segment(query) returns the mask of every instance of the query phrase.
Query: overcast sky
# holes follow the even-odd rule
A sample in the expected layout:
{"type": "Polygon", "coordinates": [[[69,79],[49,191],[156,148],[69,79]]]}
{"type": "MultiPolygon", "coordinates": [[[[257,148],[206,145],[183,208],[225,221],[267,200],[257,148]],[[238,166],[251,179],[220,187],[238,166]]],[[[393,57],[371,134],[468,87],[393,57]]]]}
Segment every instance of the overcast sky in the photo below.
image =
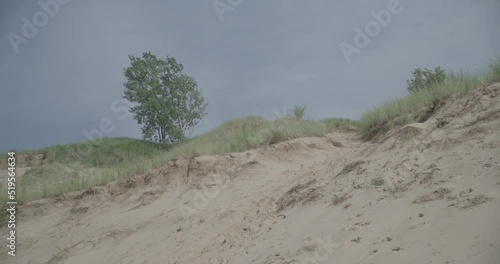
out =
{"type": "Polygon", "coordinates": [[[198,133],[209,130],[228,120],[253,115],[272,117],[274,108],[282,113],[285,106],[289,109],[295,105],[306,105],[309,118],[342,117],[358,119],[364,112],[381,103],[406,93],[406,81],[414,68],[442,66],[446,70],[467,70],[475,73],[500,54],[500,0],[401,0],[399,5],[393,0],[334,1],[264,0],[218,0],[215,9],[213,0],[143,1],[111,1],[49,0],[34,1],[4,0],[0,2],[0,151],[33,149],[50,145],[86,140],[85,131],[99,130],[99,122],[108,122],[104,136],[141,137],[140,128],[130,114],[125,114],[126,104],[120,101],[124,90],[123,68],[129,65],[128,54],[139,56],[148,50],[160,57],[172,56],[185,66],[185,72],[195,78],[209,103],[209,114],[197,129],[198,133]],[[377,30],[371,11],[389,10],[381,13],[392,12],[390,21],[377,30]],[[369,44],[362,37],[355,46],[356,26],[366,35],[365,26],[369,22],[369,44]],[[342,52],[341,42],[351,53],[342,52]]]}

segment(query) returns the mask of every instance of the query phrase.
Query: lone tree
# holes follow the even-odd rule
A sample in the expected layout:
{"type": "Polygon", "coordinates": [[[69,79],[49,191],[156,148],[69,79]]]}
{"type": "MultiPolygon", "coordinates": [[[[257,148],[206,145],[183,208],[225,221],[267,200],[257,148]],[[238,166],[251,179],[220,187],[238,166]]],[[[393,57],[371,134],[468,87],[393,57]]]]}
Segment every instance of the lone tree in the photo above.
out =
{"type": "Polygon", "coordinates": [[[183,68],[182,64],[177,63],[176,59],[168,56],[165,60],[159,59],[149,51],[142,54],[142,58],[129,55],[131,66],[124,69],[124,73],[127,81],[124,85],[126,89],[123,97],[136,105],[130,109],[138,123],[142,125],[142,131],[144,139],[153,139],[162,144],[167,144],[181,141],[186,138],[186,132],[190,137],[194,128],[206,114],[207,104],[194,78],[182,73],[183,68]]]}
{"type": "Polygon", "coordinates": [[[409,93],[415,92],[421,89],[425,89],[429,88],[433,84],[441,83],[446,79],[445,71],[439,67],[437,67],[433,70],[425,68],[424,70],[417,68],[412,71],[413,78],[411,80],[407,80],[407,85],[408,83],[407,89],[409,93]]]}

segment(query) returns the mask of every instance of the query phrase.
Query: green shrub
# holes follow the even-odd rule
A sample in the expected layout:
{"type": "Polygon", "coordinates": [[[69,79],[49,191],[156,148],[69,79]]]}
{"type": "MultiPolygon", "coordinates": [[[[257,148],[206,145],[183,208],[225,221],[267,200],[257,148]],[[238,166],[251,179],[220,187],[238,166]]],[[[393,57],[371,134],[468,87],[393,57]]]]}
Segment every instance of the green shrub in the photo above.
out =
{"type": "Polygon", "coordinates": [[[294,106],[292,110],[293,115],[297,118],[301,118],[302,120],[303,116],[304,118],[305,112],[306,107],[304,106],[294,106]]]}
{"type": "Polygon", "coordinates": [[[412,71],[413,78],[407,81],[408,86],[407,88],[408,92],[415,92],[422,89],[428,89],[434,85],[438,85],[444,82],[446,76],[445,71],[440,68],[441,67],[437,67],[433,70],[425,68],[424,70],[417,68],[412,71]]]}

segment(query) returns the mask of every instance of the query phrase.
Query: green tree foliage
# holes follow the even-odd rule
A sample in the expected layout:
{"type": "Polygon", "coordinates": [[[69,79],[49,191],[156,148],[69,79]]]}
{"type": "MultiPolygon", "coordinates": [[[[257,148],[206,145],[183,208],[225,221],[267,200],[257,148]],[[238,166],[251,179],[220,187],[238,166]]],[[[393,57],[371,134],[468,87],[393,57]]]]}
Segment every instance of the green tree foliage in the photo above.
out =
{"type": "Polygon", "coordinates": [[[407,85],[408,83],[407,89],[409,93],[415,92],[421,89],[425,89],[430,87],[431,85],[441,83],[445,80],[446,76],[445,71],[439,67],[437,67],[433,70],[425,68],[424,70],[417,68],[412,71],[413,78],[411,80],[407,80],[407,85]]]}
{"type": "Polygon", "coordinates": [[[306,107],[304,106],[297,106],[296,104],[292,110],[293,115],[298,118],[301,118],[301,120],[304,116],[306,107]]]}
{"type": "Polygon", "coordinates": [[[127,81],[124,85],[126,89],[123,97],[136,105],[130,109],[138,123],[142,125],[142,131],[144,139],[153,139],[162,144],[178,142],[186,139],[186,133],[190,136],[194,128],[206,114],[207,104],[194,78],[182,73],[183,65],[178,63],[175,58],[167,56],[165,60],[159,59],[150,52],[143,53],[142,58],[133,56],[128,56],[131,62],[131,66],[124,69],[124,73],[127,81]]]}

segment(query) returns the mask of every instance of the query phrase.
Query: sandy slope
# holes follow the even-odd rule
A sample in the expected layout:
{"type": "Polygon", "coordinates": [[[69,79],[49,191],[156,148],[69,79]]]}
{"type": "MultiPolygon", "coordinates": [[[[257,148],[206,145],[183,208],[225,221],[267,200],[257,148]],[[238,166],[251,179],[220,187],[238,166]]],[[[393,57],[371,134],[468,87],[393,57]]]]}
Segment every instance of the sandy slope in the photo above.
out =
{"type": "Polygon", "coordinates": [[[302,138],[247,152],[174,161],[150,173],[82,193],[73,193],[56,200],[39,200],[24,206],[20,212],[18,255],[15,259],[8,257],[4,248],[0,254],[1,263],[442,263],[500,263],[500,112],[500,83],[467,95],[451,99],[425,122],[413,124],[391,131],[373,143],[364,143],[356,139],[356,135],[335,133],[322,138],[302,138]]]}

